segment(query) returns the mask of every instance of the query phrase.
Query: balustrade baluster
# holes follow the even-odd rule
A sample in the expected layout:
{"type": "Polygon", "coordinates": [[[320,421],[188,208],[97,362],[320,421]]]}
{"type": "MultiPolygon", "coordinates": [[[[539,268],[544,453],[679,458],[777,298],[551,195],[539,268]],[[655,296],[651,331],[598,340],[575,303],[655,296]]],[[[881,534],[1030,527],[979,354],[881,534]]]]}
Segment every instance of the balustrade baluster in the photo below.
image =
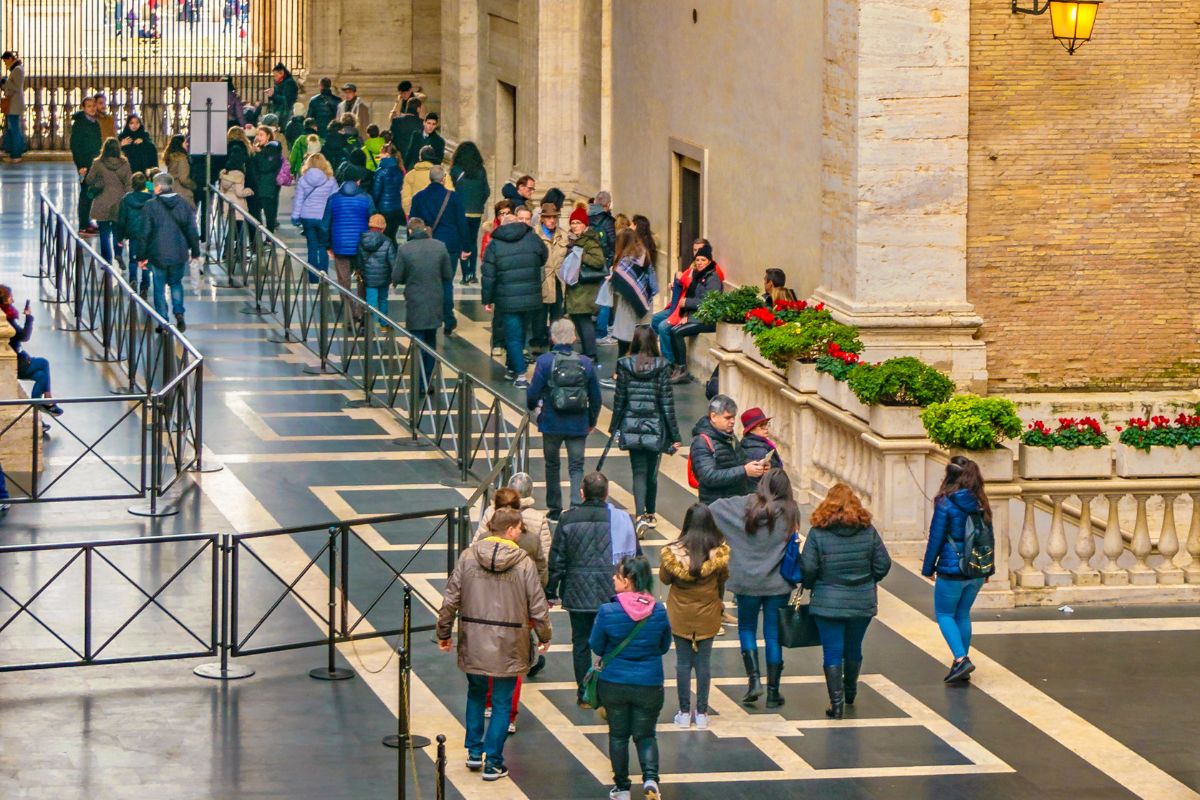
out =
{"type": "Polygon", "coordinates": [[[1171,494],[1163,494],[1163,521],[1158,541],[1157,550],[1163,559],[1161,563],[1155,567],[1158,584],[1179,584],[1183,582],[1183,570],[1174,564],[1174,559],[1179,551],[1179,542],[1176,527],[1174,506],[1177,495],[1171,494]]]}
{"type": "Polygon", "coordinates": [[[1200,493],[1191,493],[1192,509],[1190,529],[1187,544],[1187,551],[1192,558],[1185,571],[1186,581],[1190,584],[1200,583],[1200,493]]]}
{"type": "Polygon", "coordinates": [[[1070,585],[1072,581],[1071,573],[1062,565],[1061,560],[1069,552],[1063,519],[1063,504],[1066,498],[1062,495],[1055,495],[1050,497],[1053,507],[1049,538],[1047,545],[1047,552],[1052,562],[1044,570],[1047,586],[1063,586],[1070,585]]]}
{"type": "Polygon", "coordinates": [[[1022,497],[1025,508],[1024,519],[1018,545],[1018,553],[1025,563],[1016,573],[1016,581],[1018,586],[1029,588],[1045,587],[1046,577],[1040,570],[1035,569],[1033,565],[1040,551],[1035,518],[1035,501],[1033,497],[1022,497]]]}
{"type": "Polygon", "coordinates": [[[1135,495],[1137,506],[1133,539],[1130,548],[1137,562],[1129,568],[1130,583],[1134,585],[1149,585],[1154,583],[1156,579],[1155,571],[1146,563],[1152,549],[1152,544],[1150,539],[1146,506],[1148,498],[1146,495],[1135,495]]]}
{"type": "Polygon", "coordinates": [[[1089,496],[1079,495],[1080,505],[1080,521],[1077,538],[1075,544],[1075,553],[1079,560],[1079,564],[1072,570],[1075,585],[1097,585],[1100,581],[1100,576],[1098,570],[1091,566],[1090,562],[1096,551],[1091,514],[1091,503],[1093,498],[1089,496]]]}
{"type": "Polygon", "coordinates": [[[1124,585],[1129,583],[1129,574],[1119,566],[1118,561],[1124,552],[1125,548],[1120,526],[1119,503],[1124,495],[1105,495],[1108,502],[1108,512],[1104,540],[1104,546],[1103,550],[1107,560],[1101,571],[1101,582],[1106,585],[1124,585]]]}

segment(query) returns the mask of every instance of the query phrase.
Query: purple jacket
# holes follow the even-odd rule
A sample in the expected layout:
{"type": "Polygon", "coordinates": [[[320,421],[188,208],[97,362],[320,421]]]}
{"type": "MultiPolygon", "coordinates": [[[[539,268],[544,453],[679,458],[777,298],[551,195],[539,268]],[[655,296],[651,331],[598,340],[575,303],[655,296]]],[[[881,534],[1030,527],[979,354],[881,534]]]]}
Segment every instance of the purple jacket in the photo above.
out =
{"type": "Polygon", "coordinates": [[[292,208],[291,219],[297,221],[302,219],[319,220],[323,218],[328,199],[338,188],[337,180],[318,169],[313,168],[306,171],[298,179],[292,208]]]}

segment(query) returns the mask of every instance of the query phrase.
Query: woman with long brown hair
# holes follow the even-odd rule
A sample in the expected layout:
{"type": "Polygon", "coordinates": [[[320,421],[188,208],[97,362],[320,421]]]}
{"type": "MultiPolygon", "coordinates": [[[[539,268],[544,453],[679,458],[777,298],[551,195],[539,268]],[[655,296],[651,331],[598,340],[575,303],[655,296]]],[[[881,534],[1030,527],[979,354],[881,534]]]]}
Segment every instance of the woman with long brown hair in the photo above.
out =
{"type": "Polygon", "coordinates": [[[984,487],[984,480],[977,464],[964,456],[954,456],[947,466],[943,482],[934,500],[934,511],[921,574],[935,583],[934,596],[935,616],[942,634],[951,650],[954,660],[944,681],[948,683],[968,680],[975,667],[968,657],[971,638],[971,608],[987,578],[963,575],[960,563],[968,522],[972,517],[990,524],[992,515],[984,487]]]}
{"type": "Polygon", "coordinates": [[[843,719],[845,703],[853,705],[857,692],[857,682],[863,661],[862,644],[870,619],[877,614],[877,583],[886,576],[891,566],[891,559],[881,538],[871,523],[871,516],[852,489],[844,483],[836,483],[810,517],[811,527],[801,555],[804,588],[812,590],[810,612],[815,618],[822,643],[824,671],[830,703],[825,715],[834,719],[843,719]]]}

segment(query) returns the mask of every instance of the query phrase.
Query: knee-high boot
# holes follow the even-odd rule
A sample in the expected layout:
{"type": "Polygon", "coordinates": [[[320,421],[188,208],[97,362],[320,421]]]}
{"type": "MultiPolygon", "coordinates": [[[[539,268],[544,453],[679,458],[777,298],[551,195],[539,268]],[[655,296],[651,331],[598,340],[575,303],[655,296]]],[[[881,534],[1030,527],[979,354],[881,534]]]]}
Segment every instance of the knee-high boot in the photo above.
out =
{"type": "Polygon", "coordinates": [[[853,705],[856,699],[858,684],[858,680],[862,664],[862,661],[844,661],[844,701],[846,705],[853,705]]]}
{"type": "Polygon", "coordinates": [[[760,678],[759,655],[757,649],[749,651],[745,650],[741,651],[748,680],[748,686],[747,691],[742,700],[745,705],[755,702],[762,695],[762,688],[760,678]]]}
{"type": "Polygon", "coordinates": [[[784,705],[784,699],[780,693],[780,684],[783,666],[782,662],[777,664],[767,664],[767,679],[766,708],[774,708],[784,705]]]}
{"type": "Polygon", "coordinates": [[[830,703],[830,707],[825,712],[826,716],[835,719],[844,719],[844,701],[845,695],[843,666],[840,664],[824,667],[824,671],[830,703]]]}

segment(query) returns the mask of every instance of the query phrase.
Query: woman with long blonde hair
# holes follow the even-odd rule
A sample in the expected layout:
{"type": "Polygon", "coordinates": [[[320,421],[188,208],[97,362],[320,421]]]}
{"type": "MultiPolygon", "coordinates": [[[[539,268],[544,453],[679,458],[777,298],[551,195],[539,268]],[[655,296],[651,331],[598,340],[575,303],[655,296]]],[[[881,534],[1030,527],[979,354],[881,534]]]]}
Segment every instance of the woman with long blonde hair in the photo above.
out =
{"type": "MultiPolygon", "coordinates": [[[[329,257],[323,241],[324,235],[322,223],[326,204],[330,196],[337,191],[338,185],[333,176],[333,170],[328,160],[320,153],[314,153],[306,158],[298,180],[292,207],[292,223],[303,228],[307,244],[308,264],[328,274],[329,257]]],[[[315,283],[320,280],[310,274],[310,280],[315,283]]]]}

